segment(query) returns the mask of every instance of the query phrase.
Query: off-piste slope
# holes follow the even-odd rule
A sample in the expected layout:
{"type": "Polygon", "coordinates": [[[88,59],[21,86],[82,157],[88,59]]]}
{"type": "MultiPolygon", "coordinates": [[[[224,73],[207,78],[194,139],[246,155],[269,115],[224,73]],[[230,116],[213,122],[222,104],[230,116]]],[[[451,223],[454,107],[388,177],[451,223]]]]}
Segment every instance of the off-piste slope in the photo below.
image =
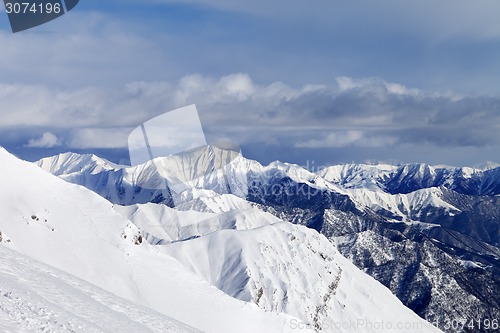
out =
{"type": "MultiPolygon", "coordinates": [[[[141,231],[130,221],[117,212],[110,203],[94,193],[82,187],[70,184],[49,174],[32,164],[19,160],[0,148],[0,217],[1,246],[6,246],[28,257],[42,262],[86,281],[116,295],[156,311],[175,320],[205,332],[292,332],[289,324],[292,317],[263,311],[256,305],[232,298],[191,272],[176,260],[144,241],[141,231]]],[[[96,310],[82,305],[80,309],[82,318],[96,310]]],[[[4,325],[11,326],[13,320],[0,316],[4,325]]],[[[15,281],[26,277],[15,276],[15,272],[10,276],[16,289],[15,281]]],[[[129,331],[135,331],[132,325],[129,331]]],[[[41,325],[37,330],[44,329],[41,325]]]]}
{"type": "Polygon", "coordinates": [[[0,246],[0,331],[4,333],[33,332],[140,332],[175,333],[192,333],[201,332],[148,308],[123,299],[76,277],[26,256],[3,245],[0,246]]]}

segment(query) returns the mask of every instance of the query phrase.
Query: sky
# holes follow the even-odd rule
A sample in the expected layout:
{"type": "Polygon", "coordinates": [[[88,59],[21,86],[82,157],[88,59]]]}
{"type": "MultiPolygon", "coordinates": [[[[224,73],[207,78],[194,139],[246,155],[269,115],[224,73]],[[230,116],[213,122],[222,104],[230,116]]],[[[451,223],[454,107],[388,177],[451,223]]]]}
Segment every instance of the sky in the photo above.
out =
{"type": "Polygon", "coordinates": [[[240,146],[244,155],[264,163],[280,160],[314,168],[337,163],[427,163],[435,165],[475,166],[500,160],[500,2],[496,0],[368,0],[348,1],[326,0],[263,1],[195,0],[82,0],[71,12],[44,25],[19,33],[12,34],[3,5],[0,10],[0,145],[23,159],[33,160],[67,151],[94,153],[118,163],[128,162],[127,136],[141,123],[176,108],[196,104],[208,143],[226,140],[240,146]]]}

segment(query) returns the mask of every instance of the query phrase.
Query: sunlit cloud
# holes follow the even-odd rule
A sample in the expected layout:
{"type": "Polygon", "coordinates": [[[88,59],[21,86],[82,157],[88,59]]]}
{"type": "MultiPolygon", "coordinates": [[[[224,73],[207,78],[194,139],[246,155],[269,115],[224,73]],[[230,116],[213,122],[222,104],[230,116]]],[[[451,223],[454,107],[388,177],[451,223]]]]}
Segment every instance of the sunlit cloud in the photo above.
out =
{"type": "Polygon", "coordinates": [[[58,146],[62,144],[60,139],[57,136],[50,132],[45,132],[40,138],[34,139],[30,139],[26,145],[25,146],[25,147],[30,148],[52,148],[58,146]]]}

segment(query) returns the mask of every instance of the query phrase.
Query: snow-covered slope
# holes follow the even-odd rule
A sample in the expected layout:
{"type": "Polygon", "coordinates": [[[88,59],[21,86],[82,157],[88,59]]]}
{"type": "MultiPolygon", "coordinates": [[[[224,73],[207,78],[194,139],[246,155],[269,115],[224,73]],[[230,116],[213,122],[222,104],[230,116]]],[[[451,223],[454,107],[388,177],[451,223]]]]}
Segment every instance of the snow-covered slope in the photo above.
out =
{"type": "Polygon", "coordinates": [[[431,166],[424,164],[412,164],[402,165],[397,167],[383,164],[375,165],[352,164],[350,165],[341,165],[328,167],[318,171],[318,175],[332,183],[341,185],[346,188],[371,188],[376,187],[390,193],[395,194],[401,193],[403,194],[426,188],[443,186],[463,194],[484,195],[496,195],[500,193],[500,179],[498,176],[500,172],[500,167],[492,167],[483,169],[479,169],[467,167],[431,166]]]}
{"type": "Polygon", "coordinates": [[[260,184],[267,184],[272,183],[273,179],[280,179],[285,175],[295,182],[301,182],[316,189],[341,193],[345,193],[342,188],[294,164],[275,162],[267,166],[263,166],[255,161],[247,159],[240,155],[235,157],[231,156],[230,163],[224,164],[220,161],[227,159],[225,151],[214,146],[207,146],[201,151],[185,153],[178,155],[157,158],[139,166],[110,166],[109,162],[92,155],[81,155],[69,153],[43,159],[37,162],[40,167],[69,182],[87,187],[113,203],[123,205],[152,202],[157,203],[162,202],[172,206],[177,206],[186,200],[186,192],[180,197],[176,196],[176,192],[186,191],[190,193],[193,189],[213,191],[218,194],[232,194],[244,198],[251,192],[255,195],[262,196],[260,184]],[[180,188],[171,193],[164,190],[167,183],[172,188],[180,188]]]}
{"type": "Polygon", "coordinates": [[[366,207],[371,209],[383,216],[400,221],[411,222],[428,222],[432,223],[432,219],[436,214],[453,216],[461,211],[460,210],[442,199],[443,195],[441,188],[427,188],[419,190],[406,194],[396,194],[392,195],[378,188],[368,189],[357,188],[345,191],[361,210],[366,207]]]}
{"type": "MultiPolygon", "coordinates": [[[[188,270],[176,260],[145,242],[138,228],[113,209],[112,204],[84,188],[70,184],[47,173],[31,163],[20,161],[0,148],[0,203],[0,229],[3,246],[7,246],[18,251],[24,255],[43,262],[82,279],[116,295],[152,309],[204,332],[287,332],[292,330],[288,324],[292,318],[282,314],[266,313],[255,305],[240,301],[228,296],[188,270]]],[[[87,311],[82,307],[81,312],[84,317],[87,311]]],[[[19,275],[11,279],[23,279],[19,275]]],[[[8,326],[12,322],[6,319],[8,326]]]]}
{"type": "Polygon", "coordinates": [[[205,201],[215,201],[220,204],[218,213],[190,210],[175,210],[165,205],[151,204],[139,204],[128,206],[116,206],[115,209],[131,220],[137,226],[142,230],[142,234],[151,244],[163,244],[180,241],[203,236],[221,230],[248,230],[275,223],[282,222],[278,218],[271,214],[263,212],[247,203],[241,208],[236,208],[230,203],[242,200],[231,195],[222,195],[215,197],[205,198],[205,201]]]}
{"type": "Polygon", "coordinates": [[[53,157],[45,158],[38,161],[38,165],[43,169],[56,175],[60,175],[81,172],[98,173],[104,171],[117,169],[124,166],[118,165],[107,160],[92,154],[86,154],[82,155],[74,153],[64,153],[53,157]]]}
{"type": "MultiPolygon", "coordinates": [[[[434,331],[427,324],[406,308],[385,288],[343,258],[325,237],[310,229],[284,222],[271,215],[251,206],[242,208],[229,205],[220,205],[227,210],[222,213],[186,211],[178,211],[163,205],[146,204],[120,207],[120,211],[142,229],[145,238],[156,244],[161,244],[158,248],[176,258],[192,271],[198,274],[208,282],[231,296],[244,301],[254,303],[265,310],[279,313],[283,312],[299,319],[308,327],[328,332],[340,325],[346,327],[341,332],[351,332],[353,323],[361,320],[368,325],[382,320],[396,327],[398,323],[414,322],[418,325],[414,332],[434,331]],[[171,224],[177,218],[179,225],[171,224]],[[384,307],[377,303],[383,299],[384,307]]],[[[241,199],[225,194],[216,199],[218,203],[241,199]]],[[[357,327],[359,332],[371,331],[365,327],[357,327]]],[[[217,197],[209,196],[210,201],[217,197]]]]}
{"type": "Polygon", "coordinates": [[[114,165],[93,155],[80,155],[73,153],[69,153],[43,159],[37,162],[39,166],[53,174],[59,176],[69,182],[85,186],[113,203],[124,205],[152,202],[163,202],[171,205],[176,205],[178,200],[177,194],[187,189],[195,188],[212,190],[218,193],[232,193],[245,198],[247,188],[246,179],[247,170],[257,163],[246,159],[232,151],[226,151],[213,146],[207,146],[202,149],[172,156],[157,158],[142,165],[130,167],[114,165]],[[167,183],[172,191],[164,191],[167,183]]]}
{"type": "Polygon", "coordinates": [[[187,242],[176,242],[165,246],[166,252],[177,258],[189,268],[226,293],[240,299],[258,304],[263,309],[276,312],[284,312],[301,319],[309,327],[321,332],[386,332],[387,327],[394,327],[395,331],[414,332],[433,332],[438,331],[401,304],[388,289],[384,288],[375,280],[359,270],[339,254],[332,244],[323,236],[308,228],[283,222],[246,231],[224,230],[187,242]]]}
{"type": "Polygon", "coordinates": [[[336,165],[320,169],[317,173],[319,176],[335,184],[338,184],[345,188],[355,188],[372,189],[376,188],[378,189],[383,188],[383,181],[389,177],[393,173],[397,170],[396,166],[381,164],[377,165],[357,164],[346,164],[344,165],[336,165]]]}
{"type": "Polygon", "coordinates": [[[5,246],[0,244],[0,331],[4,333],[33,332],[144,332],[171,333],[191,333],[200,332],[155,311],[123,299],[78,278],[28,257],[5,246]]]}

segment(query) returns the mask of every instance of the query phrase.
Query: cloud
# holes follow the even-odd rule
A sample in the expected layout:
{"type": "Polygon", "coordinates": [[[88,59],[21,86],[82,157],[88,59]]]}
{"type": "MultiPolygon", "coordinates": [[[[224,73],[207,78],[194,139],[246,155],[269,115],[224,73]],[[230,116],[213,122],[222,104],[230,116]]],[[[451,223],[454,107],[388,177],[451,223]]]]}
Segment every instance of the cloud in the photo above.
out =
{"type": "Polygon", "coordinates": [[[71,133],[68,145],[69,148],[85,149],[94,148],[102,149],[103,148],[108,149],[127,148],[127,138],[133,128],[85,128],[83,129],[77,129],[71,133]]]}
{"type": "Polygon", "coordinates": [[[0,130],[17,129],[24,132],[47,130],[60,141],[49,141],[50,135],[39,141],[30,141],[27,145],[64,144],[68,149],[125,148],[130,131],[145,121],[171,110],[191,104],[197,104],[205,135],[209,142],[229,139],[239,145],[278,149],[384,149],[388,151],[405,151],[425,147],[430,151],[469,148],[490,150],[500,146],[500,97],[468,95],[449,92],[427,91],[375,78],[354,79],[340,76],[333,85],[305,85],[298,88],[280,81],[262,85],[256,82],[246,73],[235,73],[226,76],[216,77],[197,74],[188,75],[176,81],[134,82],[118,88],[90,87],[61,90],[38,85],[0,85],[0,130]]]}
{"type": "Polygon", "coordinates": [[[30,139],[27,144],[24,145],[25,147],[30,148],[51,148],[62,145],[61,141],[57,136],[50,132],[45,132],[40,138],[36,139],[30,139]]]}
{"type": "Polygon", "coordinates": [[[398,139],[394,137],[379,135],[381,136],[371,135],[359,130],[348,130],[346,131],[340,131],[326,134],[319,138],[311,139],[304,141],[300,141],[294,144],[294,147],[299,148],[340,148],[352,146],[361,147],[367,147],[371,148],[378,147],[391,147],[398,139]]]}
{"type": "Polygon", "coordinates": [[[325,137],[321,139],[313,139],[303,142],[299,142],[295,144],[295,147],[302,148],[313,148],[336,147],[343,147],[347,146],[352,145],[360,141],[364,137],[361,131],[352,130],[350,131],[338,132],[330,133],[325,137]]]}

